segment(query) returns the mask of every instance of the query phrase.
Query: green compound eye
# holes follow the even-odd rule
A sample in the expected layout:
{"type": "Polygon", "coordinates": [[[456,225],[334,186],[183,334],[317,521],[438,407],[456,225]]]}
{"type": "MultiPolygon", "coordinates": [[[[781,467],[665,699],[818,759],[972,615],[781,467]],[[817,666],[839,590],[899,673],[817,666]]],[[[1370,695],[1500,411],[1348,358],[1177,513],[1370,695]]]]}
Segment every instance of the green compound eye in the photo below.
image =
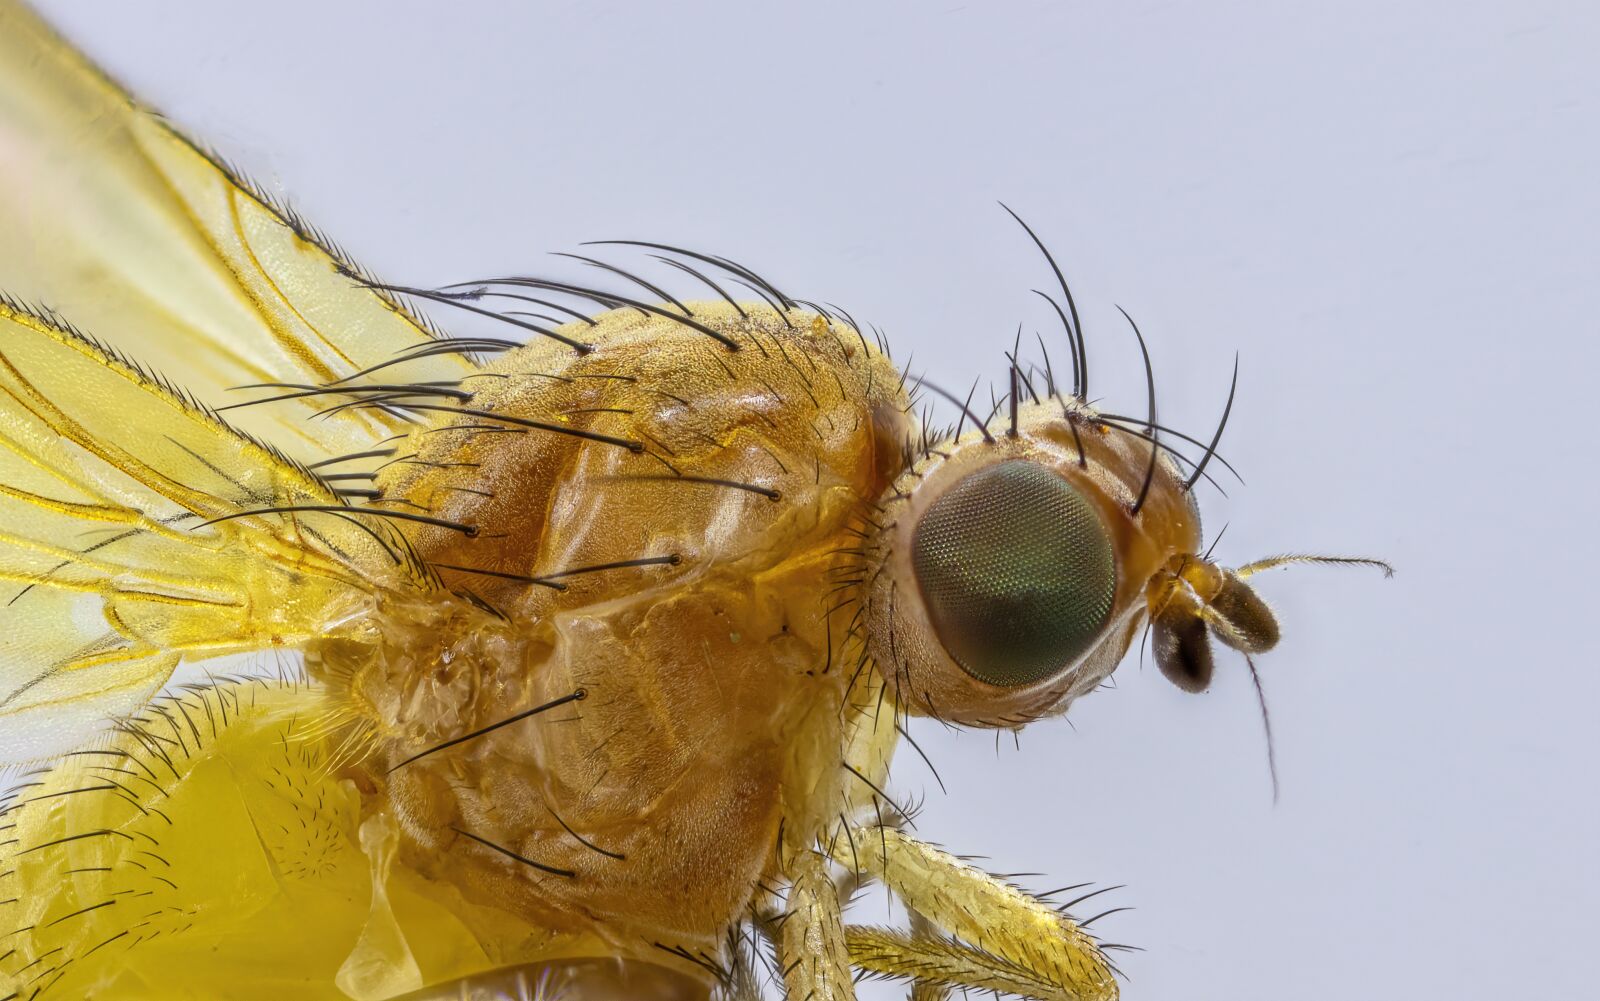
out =
{"type": "Polygon", "coordinates": [[[927,510],[913,535],[912,562],[931,622],[945,650],[973,678],[997,686],[1014,688],[1052,675],[1086,651],[1096,639],[1111,610],[1117,580],[1112,542],[1091,504],[1064,478],[1035,462],[1011,459],[971,474],[939,497],[927,510]]]}

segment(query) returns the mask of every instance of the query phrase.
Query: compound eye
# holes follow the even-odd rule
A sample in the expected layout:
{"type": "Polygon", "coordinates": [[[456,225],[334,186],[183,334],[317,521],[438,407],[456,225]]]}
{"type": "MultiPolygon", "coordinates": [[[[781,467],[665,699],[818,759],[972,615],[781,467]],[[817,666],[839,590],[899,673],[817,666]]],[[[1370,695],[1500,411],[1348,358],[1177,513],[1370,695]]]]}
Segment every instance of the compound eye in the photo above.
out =
{"type": "Polygon", "coordinates": [[[1018,687],[1049,677],[1075,661],[1094,644],[1113,607],[1116,579],[1115,558],[1111,538],[1091,503],[1063,477],[1037,463],[1011,459],[974,472],[941,495],[927,509],[913,534],[912,563],[930,620],[944,649],[972,678],[999,687],[1018,687]]]}

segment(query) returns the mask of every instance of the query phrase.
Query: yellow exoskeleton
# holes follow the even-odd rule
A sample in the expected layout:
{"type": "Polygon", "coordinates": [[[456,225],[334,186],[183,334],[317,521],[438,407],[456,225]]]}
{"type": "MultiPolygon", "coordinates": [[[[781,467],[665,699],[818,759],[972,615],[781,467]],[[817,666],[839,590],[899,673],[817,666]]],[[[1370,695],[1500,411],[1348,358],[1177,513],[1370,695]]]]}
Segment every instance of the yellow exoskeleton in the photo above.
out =
{"type": "Polygon", "coordinates": [[[1205,558],[1193,495],[1222,429],[1183,467],[1153,415],[1137,423],[1089,407],[1084,339],[1063,280],[1056,303],[1068,336],[1072,384],[1011,359],[1009,392],[989,415],[956,396],[962,421],[946,436],[918,428],[907,378],[844,311],[796,299],[735,262],[659,245],[643,245],[700,293],[682,297],[607,264],[606,288],[515,275],[439,291],[378,284],[323,238],[141,106],[13,0],[0,0],[0,521],[0,755],[21,768],[0,812],[0,999],[358,999],[505,996],[756,999],[761,961],[791,999],[849,999],[857,973],[907,978],[917,1000],[969,987],[1043,999],[1114,999],[1116,967],[1069,905],[1049,904],[910,836],[884,786],[905,714],[1008,729],[1057,713],[1108,677],[1147,624],[1157,664],[1183,687],[1206,687],[1212,637],[1248,654],[1272,647],[1278,629],[1245,578],[1292,556],[1226,570],[1205,558]],[[282,675],[167,685],[179,664],[262,650],[294,653],[282,675]],[[883,882],[913,916],[902,930],[844,925],[840,901],[867,879],[883,882]],[[492,317],[532,340],[445,336],[425,324],[409,303],[492,317]]]}

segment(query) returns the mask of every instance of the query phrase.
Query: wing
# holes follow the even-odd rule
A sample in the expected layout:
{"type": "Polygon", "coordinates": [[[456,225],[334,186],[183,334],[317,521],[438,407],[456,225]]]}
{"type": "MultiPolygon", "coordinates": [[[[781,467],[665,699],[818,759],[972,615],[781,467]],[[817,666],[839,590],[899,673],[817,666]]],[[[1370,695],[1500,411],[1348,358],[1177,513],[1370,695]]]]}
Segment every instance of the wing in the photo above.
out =
{"type": "Polygon", "coordinates": [[[312,230],[136,102],[17,0],[0,0],[0,762],[45,758],[80,743],[87,727],[142,707],[183,659],[303,643],[383,592],[431,590],[438,584],[391,521],[353,507],[305,464],[374,449],[378,440],[406,429],[397,412],[378,406],[345,407],[313,423],[306,418],[342,401],[309,390],[381,365],[385,383],[454,382],[476,369],[386,294],[353,280],[355,269],[312,230]],[[273,406],[238,409],[237,385],[293,384],[273,406]]]}
{"type": "Polygon", "coordinates": [[[232,427],[176,390],[54,317],[0,299],[0,762],[50,757],[82,741],[86,726],[137,709],[164,683],[180,659],[303,643],[333,622],[352,619],[375,592],[427,590],[435,585],[398,532],[380,516],[346,505],[338,492],[304,467],[232,427]]]}
{"type": "MultiPolygon", "coordinates": [[[[314,231],[140,104],[67,44],[19,0],[0,0],[0,289],[22,301],[41,304],[166,376],[211,408],[239,402],[235,387],[261,383],[323,384],[396,359],[402,353],[411,360],[385,370],[386,382],[452,381],[475,370],[459,354],[428,351],[436,343],[427,329],[396,301],[351,279],[355,268],[314,231]]],[[[404,429],[393,415],[378,408],[349,408],[311,424],[304,419],[330,406],[325,396],[307,395],[266,407],[242,409],[230,417],[242,430],[305,462],[368,449],[375,440],[404,429]]]]}

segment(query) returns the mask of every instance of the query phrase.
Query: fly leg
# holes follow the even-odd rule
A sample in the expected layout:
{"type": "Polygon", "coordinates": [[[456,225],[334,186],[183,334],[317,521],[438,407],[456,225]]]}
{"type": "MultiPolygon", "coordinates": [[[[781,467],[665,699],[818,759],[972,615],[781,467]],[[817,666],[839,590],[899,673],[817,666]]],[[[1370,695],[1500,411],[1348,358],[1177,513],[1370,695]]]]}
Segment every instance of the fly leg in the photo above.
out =
{"type": "Polygon", "coordinates": [[[945,935],[851,926],[843,931],[851,963],[874,973],[914,979],[925,996],[933,984],[998,991],[1046,1001],[1113,1001],[1119,996],[1112,966],[1093,938],[1073,921],[1035,898],[937,848],[914,839],[891,827],[866,827],[853,832],[862,870],[880,879],[912,911],[945,935]]]}
{"type": "Polygon", "coordinates": [[[791,884],[788,895],[788,905],[777,936],[778,954],[788,998],[792,1001],[854,1001],[855,996],[836,886],[828,872],[826,859],[815,852],[803,849],[790,860],[791,884]]]}
{"type": "MultiPolygon", "coordinates": [[[[949,984],[929,980],[918,979],[913,980],[909,1001],[949,1001],[953,990],[949,984]]],[[[938,937],[938,928],[916,911],[910,911],[910,927],[914,938],[924,939],[938,937]]]]}

